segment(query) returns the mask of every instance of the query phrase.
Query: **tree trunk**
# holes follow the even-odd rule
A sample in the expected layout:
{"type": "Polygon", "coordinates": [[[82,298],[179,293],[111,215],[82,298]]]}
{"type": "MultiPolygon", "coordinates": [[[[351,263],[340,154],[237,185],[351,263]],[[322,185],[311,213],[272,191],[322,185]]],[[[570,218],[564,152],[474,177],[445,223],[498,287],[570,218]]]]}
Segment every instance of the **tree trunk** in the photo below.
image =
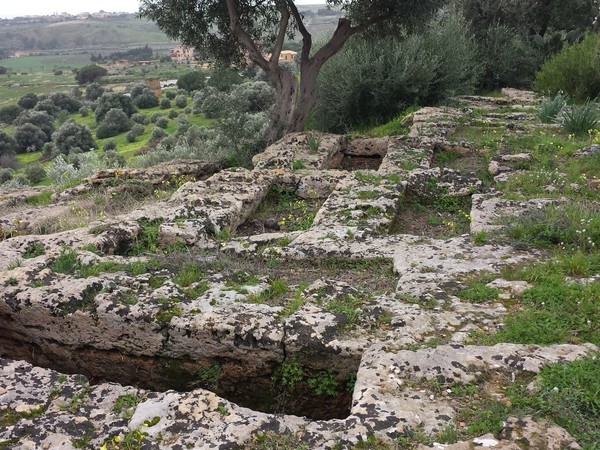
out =
{"type": "Polygon", "coordinates": [[[267,138],[269,142],[273,142],[278,139],[284,134],[290,132],[289,125],[291,124],[294,113],[297,94],[297,81],[294,76],[289,70],[278,66],[273,70],[268,75],[276,91],[276,100],[274,108],[272,112],[271,125],[267,138]]]}

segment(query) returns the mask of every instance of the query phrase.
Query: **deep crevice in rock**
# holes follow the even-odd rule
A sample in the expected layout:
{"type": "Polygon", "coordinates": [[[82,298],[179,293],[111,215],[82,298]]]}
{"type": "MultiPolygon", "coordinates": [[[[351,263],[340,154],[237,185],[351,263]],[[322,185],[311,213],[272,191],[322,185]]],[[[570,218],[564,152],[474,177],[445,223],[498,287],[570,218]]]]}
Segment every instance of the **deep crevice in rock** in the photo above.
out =
{"type": "Polygon", "coordinates": [[[183,392],[200,388],[209,390],[222,397],[239,405],[261,412],[297,415],[317,420],[343,419],[349,415],[352,401],[353,382],[358,368],[356,360],[326,355],[320,359],[338,359],[329,366],[337,368],[325,370],[298,364],[298,361],[311,361],[315,355],[286,355],[283,361],[269,361],[260,365],[224,357],[207,358],[198,360],[124,354],[116,350],[102,350],[87,346],[75,348],[48,341],[35,343],[17,340],[21,337],[14,336],[15,340],[8,337],[0,337],[1,356],[17,360],[24,360],[35,365],[68,374],[80,374],[86,376],[92,385],[108,382],[112,382],[155,391],[173,390],[183,392]],[[287,361],[292,361],[300,367],[303,374],[302,379],[294,379],[282,370],[287,361]]]}

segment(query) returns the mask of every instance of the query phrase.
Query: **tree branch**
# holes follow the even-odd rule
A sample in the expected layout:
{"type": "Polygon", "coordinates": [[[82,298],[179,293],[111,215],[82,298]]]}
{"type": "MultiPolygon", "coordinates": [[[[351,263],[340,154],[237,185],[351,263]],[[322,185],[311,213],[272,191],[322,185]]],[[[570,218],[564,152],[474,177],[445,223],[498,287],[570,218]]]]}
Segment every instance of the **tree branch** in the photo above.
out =
{"type": "Polygon", "coordinates": [[[271,66],[278,65],[279,58],[283,47],[284,42],[287,29],[289,23],[290,13],[284,2],[277,1],[277,7],[281,15],[278,32],[276,40],[269,63],[271,66]]]}
{"type": "Polygon", "coordinates": [[[248,55],[252,62],[253,62],[266,72],[270,71],[269,63],[263,56],[255,43],[251,37],[239,24],[239,16],[234,4],[234,0],[226,0],[226,4],[230,20],[229,28],[234,35],[243,47],[248,51],[248,55]]]}
{"type": "Polygon", "coordinates": [[[301,61],[308,61],[310,57],[310,53],[312,46],[312,37],[305,26],[303,22],[302,17],[297,8],[293,0],[287,0],[288,7],[292,14],[295,20],[299,30],[303,38],[303,44],[301,52],[301,61]]]}

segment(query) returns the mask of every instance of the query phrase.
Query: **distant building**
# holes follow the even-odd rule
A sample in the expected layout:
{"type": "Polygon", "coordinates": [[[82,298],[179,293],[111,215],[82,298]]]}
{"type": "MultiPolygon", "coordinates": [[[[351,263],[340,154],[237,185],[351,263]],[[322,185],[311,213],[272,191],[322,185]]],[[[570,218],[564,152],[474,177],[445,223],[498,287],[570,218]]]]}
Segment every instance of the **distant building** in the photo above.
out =
{"type": "MultiPolygon", "coordinates": [[[[288,50],[282,50],[279,57],[279,62],[285,61],[289,62],[293,62],[298,52],[294,51],[288,50]]],[[[264,54],[265,59],[270,60],[273,54],[269,53],[265,55],[264,54]]]]}
{"type": "Polygon", "coordinates": [[[173,61],[182,62],[191,61],[195,60],[196,52],[194,48],[183,46],[178,46],[170,50],[170,55],[173,61]]]}
{"type": "Polygon", "coordinates": [[[284,61],[293,62],[298,52],[289,50],[282,50],[280,54],[279,61],[284,61]]]}

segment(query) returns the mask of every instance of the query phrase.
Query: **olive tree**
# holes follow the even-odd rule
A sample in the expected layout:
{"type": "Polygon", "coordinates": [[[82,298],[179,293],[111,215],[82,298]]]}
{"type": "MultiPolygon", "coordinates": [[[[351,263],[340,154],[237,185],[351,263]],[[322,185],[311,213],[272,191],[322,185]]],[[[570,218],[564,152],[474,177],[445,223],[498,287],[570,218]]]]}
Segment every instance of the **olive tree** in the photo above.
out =
{"type": "Polygon", "coordinates": [[[445,0],[325,0],[328,6],[341,8],[344,14],[338,21],[336,28],[328,41],[318,49],[313,49],[313,38],[293,0],[141,0],[140,15],[154,21],[170,37],[180,41],[187,46],[207,50],[224,66],[249,60],[264,71],[276,91],[276,103],[272,113],[272,133],[300,131],[317,102],[317,77],[324,64],[341,49],[351,36],[364,32],[390,33],[403,27],[416,25],[443,4],[445,0]],[[299,81],[293,73],[279,62],[285,38],[293,36],[297,31],[302,37],[302,46],[299,57],[300,75],[299,81]]]}
{"type": "Polygon", "coordinates": [[[69,120],[61,125],[56,132],[53,133],[52,140],[56,148],[63,154],[69,154],[72,148],[79,148],[85,151],[97,148],[97,145],[93,137],[89,128],[85,125],[79,124],[71,120],[69,120]]]}

